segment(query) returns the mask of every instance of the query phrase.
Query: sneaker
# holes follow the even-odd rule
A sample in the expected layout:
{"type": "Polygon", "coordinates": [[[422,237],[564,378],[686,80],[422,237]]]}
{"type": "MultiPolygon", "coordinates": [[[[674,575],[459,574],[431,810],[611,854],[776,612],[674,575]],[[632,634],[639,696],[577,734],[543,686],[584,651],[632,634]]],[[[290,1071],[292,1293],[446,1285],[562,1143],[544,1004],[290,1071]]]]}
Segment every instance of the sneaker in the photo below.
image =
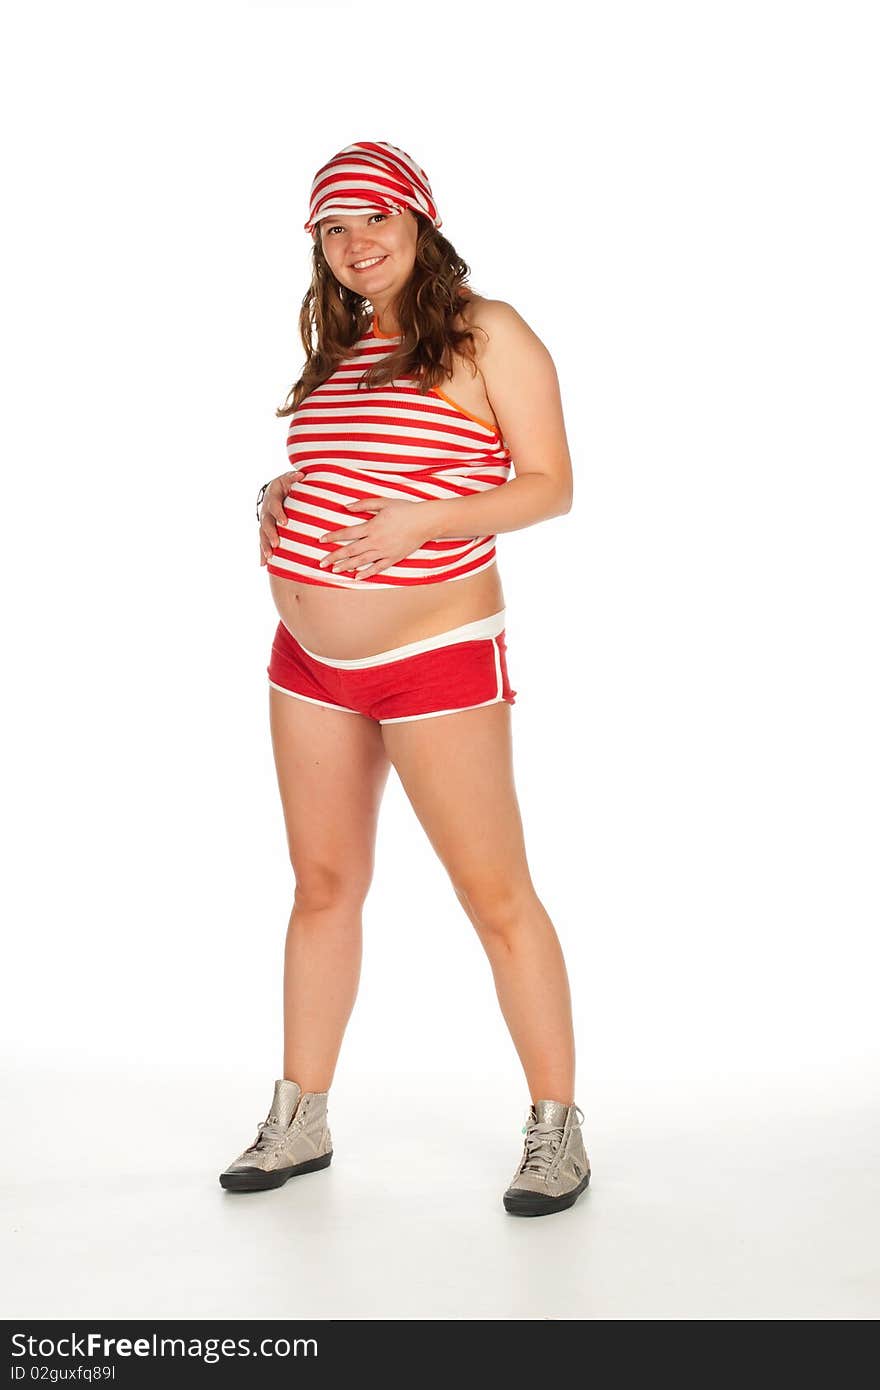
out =
{"type": "Polygon", "coordinates": [[[291,1177],[327,1167],[332,1158],[332,1142],[327,1120],[327,1092],[318,1093],[304,1092],[294,1080],[276,1080],[272,1106],[266,1120],[260,1123],[257,1138],[220,1176],[219,1181],[229,1191],[253,1191],[279,1187],[291,1177]]]}
{"type": "Polygon", "coordinates": [[[523,1132],[526,1137],[521,1162],[503,1198],[504,1207],[509,1213],[525,1216],[540,1216],[570,1207],[589,1184],[591,1171],[581,1132],[584,1115],[578,1106],[547,1100],[541,1100],[531,1105],[523,1132]]]}

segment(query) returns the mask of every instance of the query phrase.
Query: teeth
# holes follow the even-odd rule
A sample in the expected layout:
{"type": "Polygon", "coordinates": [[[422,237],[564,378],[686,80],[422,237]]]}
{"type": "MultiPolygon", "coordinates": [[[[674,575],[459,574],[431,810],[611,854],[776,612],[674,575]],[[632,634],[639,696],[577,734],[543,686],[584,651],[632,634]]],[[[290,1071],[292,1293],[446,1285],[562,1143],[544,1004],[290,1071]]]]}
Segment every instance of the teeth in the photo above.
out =
{"type": "Polygon", "coordinates": [[[360,262],[354,264],[354,268],[365,268],[383,259],[383,256],[379,256],[360,262]]]}

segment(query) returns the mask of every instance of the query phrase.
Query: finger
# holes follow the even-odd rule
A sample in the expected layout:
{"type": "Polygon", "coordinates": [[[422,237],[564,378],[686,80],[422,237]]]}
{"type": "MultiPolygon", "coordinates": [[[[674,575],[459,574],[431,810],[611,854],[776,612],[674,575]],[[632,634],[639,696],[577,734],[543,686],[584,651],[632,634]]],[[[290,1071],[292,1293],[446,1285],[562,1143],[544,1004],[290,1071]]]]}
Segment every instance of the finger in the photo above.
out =
{"type": "MultiPolygon", "coordinates": [[[[356,552],[352,551],[348,561],[345,565],[346,569],[352,568],[357,572],[364,573],[369,567],[378,563],[375,550],[367,551],[356,552]]],[[[334,570],[338,567],[334,566],[334,570]]]]}
{"type": "Polygon", "coordinates": [[[375,553],[375,548],[371,551],[363,548],[358,549],[352,545],[325,558],[334,573],[340,569],[349,570],[358,564],[370,563],[375,553]]]}
{"type": "Polygon", "coordinates": [[[281,525],[286,526],[288,522],[287,514],[283,504],[283,499],[279,501],[266,511],[261,520],[261,531],[272,548],[278,545],[278,539],[277,527],[281,525]]]}
{"type": "Polygon", "coordinates": [[[272,511],[277,520],[286,525],[287,518],[284,506],[284,499],[289,493],[297,481],[301,480],[303,474],[301,470],[294,470],[284,476],[283,496],[279,497],[277,502],[273,501],[272,511]]]}
{"type": "Polygon", "coordinates": [[[370,537],[370,532],[365,528],[368,523],[361,523],[360,525],[351,527],[340,533],[331,533],[331,537],[337,535],[342,535],[350,542],[368,541],[370,537]]]}
{"type": "Polygon", "coordinates": [[[263,500],[264,506],[279,495],[285,494],[304,474],[301,469],[295,469],[272,480],[265,492],[263,500]]]}
{"type": "Polygon", "coordinates": [[[335,531],[326,533],[318,538],[319,543],[341,543],[348,540],[363,539],[363,533],[359,534],[354,534],[362,530],[358,527],[353,526],[335,531]]]}
{"type": "Polygon", "coordinates": [[[265,493],[260,511],[260,522],[261,530],[274,548],[278,544],[278,538],[274,528],[276,522],[286,523],[286,517],[283,504],[283,498],[292,485],[303,476],[301,470],[294,470],[275,479],[265,493]]]}
{"type": "Polygon", "coordinates": [[[340,569],[349,569],[354,561],[357,557],[355,552],[347,547],[335,552],[331,555],[324,557],[320,562],[320,567],[325,568],[329,568],[332,572],[336,572],[340,569]]]}
{"type": "Polygon", "coordinates": [[[355,579],[362,579],[387,568],[390,562],[386,561],[377,561],[369,564],[363,568],[355,572],[355,579]]]}

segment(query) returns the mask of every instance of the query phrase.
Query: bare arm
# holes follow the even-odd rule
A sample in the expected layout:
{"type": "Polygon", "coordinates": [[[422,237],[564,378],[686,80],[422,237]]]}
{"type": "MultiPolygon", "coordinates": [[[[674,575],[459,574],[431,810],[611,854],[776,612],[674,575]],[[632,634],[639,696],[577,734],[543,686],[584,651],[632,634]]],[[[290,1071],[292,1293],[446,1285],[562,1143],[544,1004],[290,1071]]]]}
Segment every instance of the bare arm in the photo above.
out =
{"type": "Polygon", "coordinates": [[[474,496],[423,503],[430,538],[473,537],[514,531],[570,511],[573,494],[573,477],[557,374],[550,352],[516,310],[504,301],[483,301],[470,319],[474,326],[487,330],[488,343],[480,332],[475,334],[478,346],[477,363],[504,439],[511,452],[515,475],[510,481],[474,496]]]}

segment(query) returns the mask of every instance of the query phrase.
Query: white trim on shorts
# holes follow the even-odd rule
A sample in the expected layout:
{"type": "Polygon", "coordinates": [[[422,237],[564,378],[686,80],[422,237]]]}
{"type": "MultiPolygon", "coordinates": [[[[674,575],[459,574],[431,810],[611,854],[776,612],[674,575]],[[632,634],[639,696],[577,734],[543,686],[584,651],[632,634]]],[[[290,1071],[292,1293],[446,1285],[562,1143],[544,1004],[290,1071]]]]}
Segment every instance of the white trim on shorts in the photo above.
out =
{"type": "Polygon", "coordinates": [[[319,706],[343,712],[349,712],[357,714],[362,714],[362,712],[330,702],[325,702],[290,690],[277,684],[270,679],[268,683],[273,688],[283,694],[312,703],[319,706]]]}
{"type": "MultiPolygon", "coordinates": [[[[474,705],[424,713],[419,715],[397,717],[372,721],[381,725],[385,724],[416,721],[436,717],[442,715],[460,713],[465,711],[503,702],[503,697],[494,697],[490,700],[474,705]]],[[[373,718],[360,711],[352,710],[346,707],[318,700],[287,689],[269,681],[269,685],[281,693],[326,708],[339,712],[348,712],[357,714],[364,718],[373,718]]]]}
{"type": "MultiPolygon", "coordinates": [[[[302,650],[317,662],[340,669],[355,669],[368,668],[445,646],[456,642],[486,638],[495,638],[505,628],[506,608],[494,614],[429,637],[365,657],[352,659],[334,659],[313,653],[295,638],[302,650]]],[[[496,669],[501,669],[496,645],[496,669]]]]}
{"type": "Polygon", "coordinates": [[[419,715],[395,717],[377,720],[381,724],[408,722],[449,714],[462,712],[467,709],[480,708],[503,701],[503,679],[500,658],[500,649],[499,644],[495,635],[493,642],[496,676],[496,694],[488,700],[469,706],[437,711],[433,711],[419,715]]]}

